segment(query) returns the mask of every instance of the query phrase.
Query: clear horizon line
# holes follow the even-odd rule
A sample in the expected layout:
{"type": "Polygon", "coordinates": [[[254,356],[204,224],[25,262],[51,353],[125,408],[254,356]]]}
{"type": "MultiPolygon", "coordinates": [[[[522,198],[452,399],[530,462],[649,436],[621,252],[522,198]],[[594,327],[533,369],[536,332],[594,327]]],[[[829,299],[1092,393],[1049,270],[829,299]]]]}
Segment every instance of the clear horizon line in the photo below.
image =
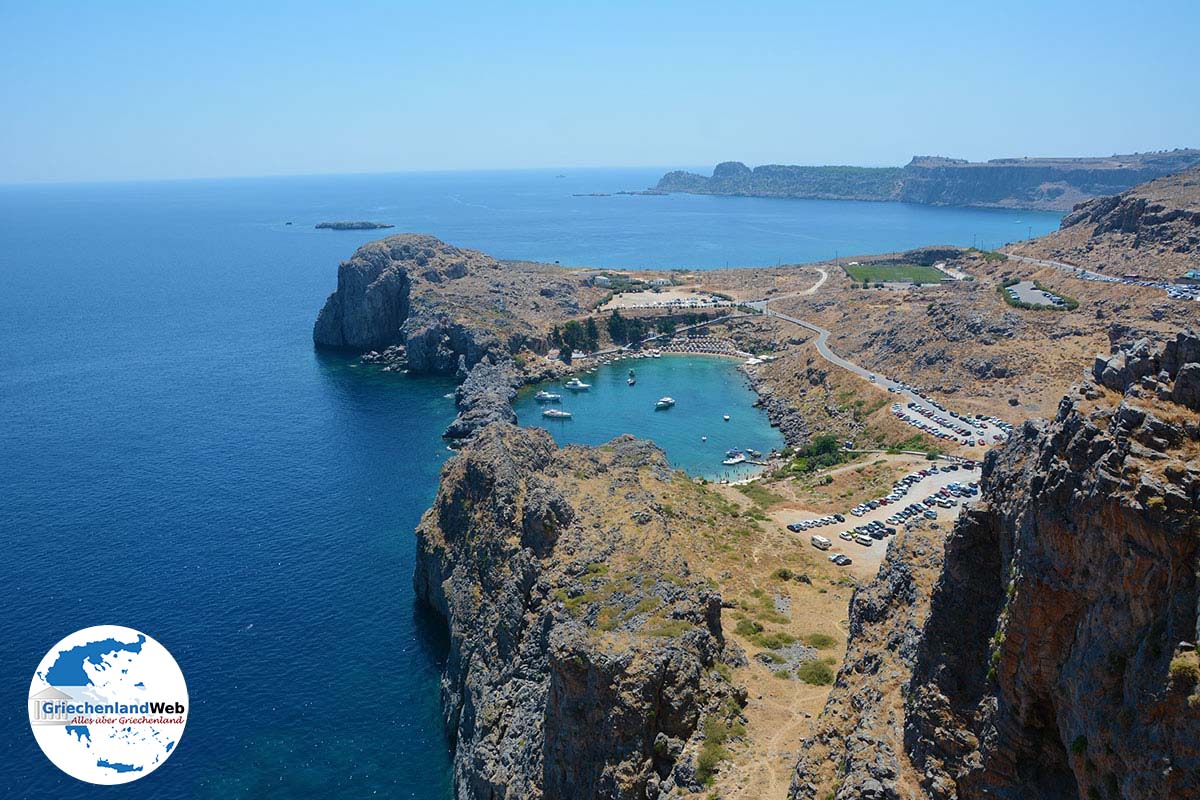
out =
{"type": "Polygon", "coordinates": [[[252,180],[275,178],[350,177],[397,175],[443,174],[491,172],[522,172],[619,169],[704,169],[698,165],[624,164],[595,165],[504,167],[468,167],[446,168],[366,170],[360,171],[292,172],[130,178],[60,179],[51,178],[16,181],[0,181],[0,188],[16,188],[121,184],[197,182],[203,181],[252,180]]]}

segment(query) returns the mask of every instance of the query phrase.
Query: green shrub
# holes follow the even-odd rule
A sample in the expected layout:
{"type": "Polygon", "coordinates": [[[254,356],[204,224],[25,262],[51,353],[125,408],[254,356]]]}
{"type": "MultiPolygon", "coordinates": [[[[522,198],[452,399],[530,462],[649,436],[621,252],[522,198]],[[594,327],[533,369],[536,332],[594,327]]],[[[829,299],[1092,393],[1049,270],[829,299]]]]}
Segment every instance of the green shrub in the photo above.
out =
{"type": "Polygon", "coordinates": [[[1184,653],[1173,658],[1169,666],[1169,682],[1173,690],[1189,692],[1200,682],[1200,672],[1195,655],[1190,653],[1184,653]]]}
{"type": "Polygon", "coordinates": [[[1072,753],[1076,755],[1082,755],[1087,752],[1088,743],[1086,737],[1082,735],[1078,735],[1072,742],[1070,748],[1072,753]]]}
{"type": "Polygon", "coordinates": [[[735,631],[738,635],[749,638],[753,638],[763,631],[763,627],[761,624],[748,619],[741,619],[735,627],[735,631]]]}
{"type": "Polygon", "coordinates": [[[831,649],[837,645],[837,639],[830,635],[818,632],[805,635],[802,640],[809,646],[819,649],[831,649]]]}
{"type": "Polygon", "coordinates": [[[799,678],[806,683],[813,685],[828,685],[832,684],[835,676],[830,666],[819,660],[813,659],[800,664],[796,671],[799,678]]]}

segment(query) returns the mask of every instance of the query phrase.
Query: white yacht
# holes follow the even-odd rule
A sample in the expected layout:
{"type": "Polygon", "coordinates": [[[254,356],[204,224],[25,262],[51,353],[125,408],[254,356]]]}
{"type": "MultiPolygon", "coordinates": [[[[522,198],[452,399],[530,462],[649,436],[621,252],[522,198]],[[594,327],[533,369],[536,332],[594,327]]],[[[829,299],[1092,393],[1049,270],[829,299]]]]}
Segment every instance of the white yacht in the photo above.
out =
{"type": "Polygon", "coordinates": [[[745,455],[742,451],[735,449],[727,450],[726,457],[722,462],[722,465],[731,466],[743,463],[747,460],[745,455]]]}
{"type": "Polygon", "coordinates": [[[572,418],[572,414],[573,413],[554,408],[549,408],[542,411],[543,417],[554,419],[568,419],[572,418]]]}
{"type": "Polygon", "coordinates": [[[723,416],[723,420],[727,422],[730,421],[730,415],[727,414],[723,416]]]}
{"type": "Polygon", "coordinates": [[[569,380],[565,385],[566,388],[573,391],[585,391],[590,389],[590,385],[581,381],[577,377],[569,380]]]}
{"type": "Polygon", "coordinates": [[[561,402],[561,395],[556,393],[552,393],[541,389],[535,396],[535,400],[540,403],[546,403],[561,402]]]}
{"type": "Polygon", "coordinates": [[[665,410],[674,406],[676,402],[674,399],[668,396],[664,396],[657,401],[655,405],[655,410],[665,410]]]}

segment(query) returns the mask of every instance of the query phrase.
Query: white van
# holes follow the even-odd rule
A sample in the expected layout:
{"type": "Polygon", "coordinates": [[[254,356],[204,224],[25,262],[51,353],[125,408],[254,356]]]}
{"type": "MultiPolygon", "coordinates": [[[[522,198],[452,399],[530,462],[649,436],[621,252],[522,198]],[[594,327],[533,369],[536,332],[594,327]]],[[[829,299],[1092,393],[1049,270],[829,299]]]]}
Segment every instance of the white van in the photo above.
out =
{"type": "Polygon", "coordinates": [[[832,542],[828,538],[814,534],[810,539],[812,546],[820,550],[827,550],[832,546],[832,542]]]}

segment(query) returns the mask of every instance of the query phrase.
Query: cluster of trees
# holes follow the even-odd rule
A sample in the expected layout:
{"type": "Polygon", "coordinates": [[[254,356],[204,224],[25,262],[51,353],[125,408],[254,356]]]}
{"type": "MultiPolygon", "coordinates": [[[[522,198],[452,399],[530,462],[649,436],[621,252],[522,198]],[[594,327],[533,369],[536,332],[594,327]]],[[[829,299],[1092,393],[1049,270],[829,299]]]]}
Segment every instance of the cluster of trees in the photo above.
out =
{"type": "MultiPolygon", "coordinates": [[[[614,309],[607,322],[607,330],[612,341],[617,344],[628,344],[638,342],[650,334],[651,328],[643,318],[626,318],[621,315],[618,310],[614,309]]],[[[659,323],[658,330],[663,333],[673,333],[675,328],[674,322],[670,320],[664,320],[659,323]]]]}
{"type": "MultiPolygon", "coordinates": [[[[667,317],[651,320],[635,317],[625,318],[615,308],[606,322],[607,332],[613,343],[620,345],[635,344],[656,333],[666,335],[674,334],[679,324],[692,325],[707,319],[709,315],[699,314],[687,314],[679,318],[667,317]]],[[[555,325],[550,332],[549,341],[551,346],[560,350],[561,358],[569,363],[573,351],[592,353],[599,349],[599,331],[595,319],[589,317],[582,322],[574,320],[568,321],[562,326],[555,325]]]]}
{"type": "Polygon", "coordinates": [[[583,324],[575,320],[567,321],[561,330],[557,324],[552,328],[549,338],[551,346],[558,348],[564,361],[570,362],[572,352],[579,351],[591,353],[596,351],[599,347],[599,331],[594,319],[588,317],[583,324]]]}

